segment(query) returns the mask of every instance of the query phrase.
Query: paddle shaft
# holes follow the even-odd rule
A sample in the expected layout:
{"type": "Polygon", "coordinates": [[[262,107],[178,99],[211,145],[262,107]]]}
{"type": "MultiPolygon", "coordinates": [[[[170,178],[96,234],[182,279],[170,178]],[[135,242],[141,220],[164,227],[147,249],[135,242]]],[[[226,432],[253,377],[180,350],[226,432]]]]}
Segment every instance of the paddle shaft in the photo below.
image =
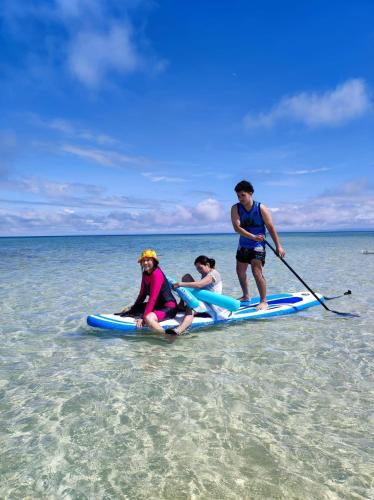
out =
{"type": "Polygon", "coordinates": [[[286,266],[299,280],[307,289],[318,301],[325,309],[331,312],[335,312],[339,314],[341,314],[328,308],[320,299],[316,294],[305,282],[297,273],[285,260],[285,259],[279,256],[275,248],[265,239],[264,241],[266,245],[268,245],[274,253],[286,266]]]}

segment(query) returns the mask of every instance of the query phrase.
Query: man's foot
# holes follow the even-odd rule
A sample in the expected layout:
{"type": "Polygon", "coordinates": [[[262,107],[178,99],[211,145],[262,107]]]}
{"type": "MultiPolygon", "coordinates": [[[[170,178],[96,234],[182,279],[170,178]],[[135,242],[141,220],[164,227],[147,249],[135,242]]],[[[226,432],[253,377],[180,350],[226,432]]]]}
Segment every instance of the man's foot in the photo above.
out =
{"type": "Polygon", "coordinates": [[[269,307],[267,302],[265,301],[261,301],[256,308],[256,310],[265,310],[269,308],[267,307],[269,307]]]}
{"type": "Polygon", "coordinates": [[[250,301],[250,297],[248,296],[243,296],[238,299],[236,300],[240,300],[238,301],[243,302],[250,301]]]}

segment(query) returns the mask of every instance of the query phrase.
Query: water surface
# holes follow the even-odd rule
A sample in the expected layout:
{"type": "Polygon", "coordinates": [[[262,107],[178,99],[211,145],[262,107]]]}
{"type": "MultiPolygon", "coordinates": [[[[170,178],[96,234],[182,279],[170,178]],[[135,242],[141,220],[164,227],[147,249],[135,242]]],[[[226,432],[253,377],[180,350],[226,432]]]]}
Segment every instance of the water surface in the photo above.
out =
{"type": "MultiPolygon", "coordinates": [[[[237,239],[234,235],[203,235],[29,238],[0,238],[1,365],[0,376],[1,498],[245,499],[267,498],[358,499],[374,498],[373,426],[374,422],[373,365],[374,255],[362,255],[362,249],[374,250],[374,233],[282,234],[287,260],[313,289],[330,297],[351,288],[352,295],[327,304],[333,309],[360,313],[359,319],[345,319],[318,307],[293,315],[271,320],[242,323],[195,332],[172,343],[150,336],[129,337],[89,328],[84,320],[91,312],[113,312],[135,299],[141,278],[136,260],[143,247],[155,247],[165,273],[178,277],[187,271],[197,275],[192,263],[199,253],[216,258],[226,294],[241,295],[235,272],[235,250],[237,239]]],[[[269,293],[303,290],[303,286],[269,250],[265,270],[269,293]]]]}

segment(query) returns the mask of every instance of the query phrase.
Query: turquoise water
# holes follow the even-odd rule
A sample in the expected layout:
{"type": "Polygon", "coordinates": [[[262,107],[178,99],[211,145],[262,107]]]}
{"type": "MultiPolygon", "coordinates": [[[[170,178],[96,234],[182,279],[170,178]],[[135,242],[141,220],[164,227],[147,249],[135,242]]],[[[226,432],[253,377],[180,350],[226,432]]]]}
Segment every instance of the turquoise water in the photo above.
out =
{"type": "MultiPolygon", "coordinates": [[[[314,290],[330,296],[352,289],[352,295],[327,303],[333,309],[360,313],[360,318],[344,319],[319,307],[279,319],[235,324],[194,333],[170,343],[152,336],[128,337],[86,327],[85,318],[91,312],[114,312],[137,296],[140,275],[136,259],[143,247],[156,247],[164,272],[176,277],[187,271],[196,275],[192,262],[199,253],[214,257],[224,280],[224,291],[237,297],[241,294],[235,274],[235,235],[220,235],[28,238],[0,238],[1,363],[0,380],[0,498],[133,499],[327,499],[365,499],[374,497],[373,427],[374,423],[373,361],[374,357],[374,255],[362,255],[362,249],[374,250],[374,233],[282,234],[287,260],[314,290]]],[[[269,250],[265,271],[269,293],[301,290],[305,288],[269,250]]]]}

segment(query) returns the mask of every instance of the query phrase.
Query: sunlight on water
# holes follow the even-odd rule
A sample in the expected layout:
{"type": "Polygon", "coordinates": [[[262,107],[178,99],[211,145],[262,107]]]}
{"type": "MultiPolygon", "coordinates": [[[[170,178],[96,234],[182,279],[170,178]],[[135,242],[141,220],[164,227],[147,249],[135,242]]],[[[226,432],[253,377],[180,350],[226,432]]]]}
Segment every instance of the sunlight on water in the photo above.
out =
{"type": "MultiPolygon", "coordinates": [[[[135,299],[141,277],[135,260],[143,247],[156,247],[164,272],[177,278],[187,271],[195,274],[193,260],[199,253],[214,257],[224,280],[224,292],[238,297],[241,291],[235,276],[235,235],[97,237],[0,239],[0,254],[2,320],[1,324],[0,419],[1,450],[0,473],[0,498],[254,499],[259,498],[361,499],[374,498],[373,426],[374,422],[373,365],[373,297],[374,255],[363,255],[360,250],[374,248],[374,233],[282,234],[287,260],[313,289],[330,297],[351,288],[353,295],[327,303],[331,309],[360,313],[360,318],[345,319],[317,307],[298,314],[272,320],[242,323],[193,333],[171,344],[151,336],[128,337],[87,327],[85,317],[92,312],[112,312],[135,299]]],[[[303,290],[303,286],[269,250],[265,269],[269,293],[303,290]]]]}

